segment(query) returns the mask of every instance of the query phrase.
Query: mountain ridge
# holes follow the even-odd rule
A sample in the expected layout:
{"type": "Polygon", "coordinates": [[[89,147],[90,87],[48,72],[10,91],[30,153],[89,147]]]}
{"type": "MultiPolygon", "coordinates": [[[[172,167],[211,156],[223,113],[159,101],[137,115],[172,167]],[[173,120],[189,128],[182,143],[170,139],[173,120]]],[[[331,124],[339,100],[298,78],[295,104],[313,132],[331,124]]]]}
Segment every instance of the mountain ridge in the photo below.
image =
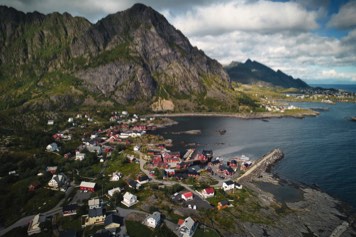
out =
{"type": "Polygon", "coordinates": [[[159,99],[168,99],[175,102],[181,110],[210,110],[207,101],[222,102],[219,106],[225,106],[226,102],[235,108],[233,104],[237,102],[228,76],[221,65],[217,61],[206,56],[204,52],[192,46],[187,38],[179,31],[174,28],[162,15],[151,8],[141,4],[136,4],[127,10],[108,15],[94,24],[81,17],[74,17],[67,13],[53,13],[46,15],[39,13],[24,13],[8,7],[0,7],[1,16],[0,31],[1,35],[0,42],[1,47],[0,52],[1,83],[0,98],[8,104],[2,104],[1,108],[16,107],[38,108],[47,109],[51,107],[62,108],[70,107],[70,104],[81,105],[87,96],[91,96],[95,101],[110,101],[118,105],[141,104],[146,108],[159,99]]]}
{"type": "Polygon", "coordinates": [[[304,88],[309,88],[310,86],[306,83],[300,79],[296,79],[291,76],[286,74],[280,70],[275,71],[269,67],[261,63],[256,61],[252,61],[251,59],[246,59],[245,63],[235,62],[231,62],[229,65],[225,66],[225,70],[229,75],[231,80],[245,84],[262,84],[266,86],[275,86],[287,88],[295,88],[299,89],[304,88]]]}

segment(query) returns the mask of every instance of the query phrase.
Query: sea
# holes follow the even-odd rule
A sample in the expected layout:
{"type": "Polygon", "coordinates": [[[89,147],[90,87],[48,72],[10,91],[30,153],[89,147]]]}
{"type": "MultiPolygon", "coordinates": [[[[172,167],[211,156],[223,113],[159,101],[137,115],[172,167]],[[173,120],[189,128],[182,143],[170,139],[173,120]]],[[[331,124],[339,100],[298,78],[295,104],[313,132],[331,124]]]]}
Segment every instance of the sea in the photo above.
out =
{"type": "MultiPolygon", "coordinates": [[[[256,160],[273,149],[280,148],[286,156],[275,165],[272,171],[282,178],[293,182],[313,186],[350,205],[356,210],[356,122],[351,121],[351,117],[356,115],[356,103],[338,103],[334,104],[314,103],[293,103],[297,106],[307,108],[323,108],[318,117],[307,117],[303,119],[291,118],[277,118],[265,120],[258,119],[254,120],[246,120],[234,118],[218,117],[184,117],[174,118],[178,124],[158,131],[166,138],[173,139],[173,146],[171,150],[183,152],[191,146],[197,146],[198,150],[209,149],[213,150],[214,155],[226,159],[243,155],[249,156],[251,160],[256,160]],[[196,135],[178,134],[175,133],[188,130],[201,130],[201,134],[196,135]],[[226,130],[225,134],[220,132],[226,130]]],[[[347,89],[356,90],[356,86],[347,86],[347,89]]],[[[332,87],[335,85],[327,85],[332,87]]]]}

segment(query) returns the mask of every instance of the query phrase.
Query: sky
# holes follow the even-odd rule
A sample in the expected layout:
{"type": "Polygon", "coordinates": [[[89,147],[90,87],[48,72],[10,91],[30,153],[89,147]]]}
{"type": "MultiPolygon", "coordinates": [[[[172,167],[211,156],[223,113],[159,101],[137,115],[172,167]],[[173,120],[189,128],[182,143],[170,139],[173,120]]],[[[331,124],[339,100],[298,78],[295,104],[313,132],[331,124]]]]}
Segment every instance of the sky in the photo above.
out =
{"type": "Polygon", "coordinates": [[[309,83],[335,83],[344,84],[349,83],[356,84],[356,0],[197,0],[143,0],[139,1],[127,0],[0,0],[0,5],[10,6],[25,12],[37,11],[42,13],[61,12],[67,12],[75,16],[82,16],[94,23],[109,14],[125,10],[138,2],[152,7],[166,17],[169,22],[186,35],[192,44],[205,52],[208,56],[217,60],[225,66],[232,61],[244,62],[248,59],[259,61],[275,70],[279,69],[296,78],[300,78],[309,83]]]}

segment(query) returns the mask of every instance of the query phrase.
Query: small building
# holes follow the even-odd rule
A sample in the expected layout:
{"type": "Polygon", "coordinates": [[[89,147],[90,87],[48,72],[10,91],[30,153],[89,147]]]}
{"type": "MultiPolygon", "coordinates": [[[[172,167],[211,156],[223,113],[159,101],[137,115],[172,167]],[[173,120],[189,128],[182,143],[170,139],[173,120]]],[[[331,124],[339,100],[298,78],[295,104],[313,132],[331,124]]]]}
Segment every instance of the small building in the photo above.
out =
{"type": "Polygon", "coordinates": [[[83,228],[84,227],[92,225],[99,225],[104,224],[105,219],[106,215],[106,210],[102,207],[98,207],[100,208],[95,208],[89,209],[88,214],[89,215],[83,217],[85,217],[83,228]]]}
{"type": "Polygon", "coordinates": [[[28,191],[31,192],[32,192],[38,189],[40,186],[41,185],[39,181],[35,181],[31,182],[31,183],[28,187],[28,191]]]}
{"type": "Polygon", "coordinates": [[[28,236],[32,236],[30,235],[41,233],[41,229],[40,224],[44,222],[45,222],[46,216],[42,214],[38,214],[36,215],[35,215],[31,222],[29,224],[27,231],[28,236]]]}
{"type": "Polygon", "coordinates": [[[59,150],[58,145],[57,144],[53,142],[54,143],[52,143],[48,145],[47,144],[46,151],[51,152],[58,152],[59,150]]]}
{"type": "Polygon", "coordinates": [[[156,228],[159,224],[161,221],[161,216],[160,212],[154,212],[154,213],[150,215],[144,220],[143,224],[147,226],[152,228],[156,228]]]}
{"type": "Polygon", "coordinates": [[[81,161],[85,159],[85,153],[82,153],[78,151],[76,151],[75,161],[76,160],[77,160],[81,161]]]}
{"type": "Polygon", "coordinates": [[[179,232],[181,237],[191,237],[193,236],[195,232],[197,227],[197,223],[190,217],[189,217],[185,219],[179,219],[178,224],[178,232],[179,232]]]}
{"type": "Polygon", "coordinates": [[[123,201],[122,199],[121,203],[128,207],[130,207],[136,204],[137,202],[138,204],[137,196],[134,195],[128,192],[126,192],[123,197],[123,201]]]}
{"type": "Polygon", "coordinates": [[[214,196],[215,192],[215,191],[213,187],[209,187],[204,189],[203,189],[201,193],[204,198],[209,198],[214,196]]]}
{"type": "Polygon", "coordinates": [[[217,205],[218,210],[221,210],[230,206],[230,204],[228,200],[223,200],[219,202],[218,203],[218,207],[217,205]]]}
{"type": "Polygon", "coordinates": [[[51,173],[54,174],[57,172],[58,167],[56,166],[47,166],[46,169],[46,171],[51,173]]]}
{"type": "Polygon", "coordinates": [[[111,175],[110,181],[119,181],[122,176],[122,173],[118,172],[113,172],[112,177],[111,175]]]}
{"type": "Polygon", "coordinates": [[[95,191],[95,187],[96,183],[90,182],[82,181],[80,185],[80,190],[84,191],[88,191],[93,192],[95,191]]]}
{"type": "Polygon", "coordinates": [[[72,123],[74,121],[73,117],[69,117],[71,118],[68,118],[68,123],[72,123]]]}
{"type": "Polygon", "coordinates": [[[142,175],[138,176],[138,177],[136,181],[141,185],[149,182],[149,177],[146,175],[142,175]]]}
{"type": "Polygon", "coordinates": [[[50,126],[54,125],[54,120],[48,120],[47,125],[52,125],[50,126]]]}
{"type": "Polygon", "coordinates": [[[68,188],[70,184],[70,181],[68,177],[62,173],[58,174],[54,174],[51,179],[48,183],[48,186],[53,189],[58,189],[56,190],[64,191],[65,192],[68,188]]]}
{"type": "Polygon", "coordinates": [[[181,195],[182,199],[186,200],[184,201],[193,200],[193,193],[191,192],[186,192],[182,194],[181,195]]]}
{"type": "Polygon", "coordinates": [[[67,216],[76,215],[77,213],[77,204],[68,204],[70,205],[63,206],[62,210],[63,214],[63,216],[67,216]]]}
{"type": "Polygon", "coordinates": [[[118,187],[116,188],[115,188],[108,190],[108,195],[111,197],[113,197],[115,193],[120,193],[121,191],[122,190],[118,187]]]}
{"type": "Polygon", "coordinates": [[[93,209],[102,207],[102,202],[101,200],[97,198],[94,198],[89,200],[88,199],[88,203],[89,209],[93,209]]]}
{"type": "Polygon", "coordinates": [[[225,181],[224,181],[222,185],[222,189],[225,191],[233,190],[235,187],[235,183],[233,181],[229,180],[225,181]]]}
{"type": "Polygon", "coordinates": [[[130,178],[127,182],[127,183],[130,188],[138,190],[139,189],[141,185],[136,181],[131,179],[130,178]]]}
{"type": "Polygon", "coordinates": [[[123,225],[123,218],[115,214],[111,214],[107,216],[106,217],[104,223],[105,229],[110,230],[114,230],[118,228],[123,225]]]}

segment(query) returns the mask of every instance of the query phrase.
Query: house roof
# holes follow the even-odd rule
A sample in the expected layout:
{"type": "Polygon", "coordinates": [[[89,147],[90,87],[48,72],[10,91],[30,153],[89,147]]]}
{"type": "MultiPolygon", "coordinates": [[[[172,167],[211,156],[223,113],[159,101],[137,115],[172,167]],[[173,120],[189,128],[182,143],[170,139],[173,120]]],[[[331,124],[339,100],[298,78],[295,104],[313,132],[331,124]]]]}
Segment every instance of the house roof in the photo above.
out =
{"type": "Polygon", "coordinates": [[[182,194],[185,198],[188,198],[193,197],[193,193],[191,192],[187,192],[182,194]]]}
{"type": "Polygon", "coordinates": [[[223,206],[228,205],[230,204],[228,200],[223,200],[221,202],[220,200],[220,204],[223,206]]]}
{"type": "Polygon", "coordinates": [[[134,197],[136,196],[128,192],[126,192],[123,197],[125,199],[132,199],[130,198],[134,197]]]}
{"type": "Polygon", "coordinates": [[[146,175],[142,175],[144,176],[139,176],[138,179],[138,181],[142,182],[143,181],[148,181],[149,179],[150,178],[146,175]]]}
{"type": "Polygon", "coordinates": [[[77,204],[68,204],[70,205],[63,206],[62,210],[63,212],[74,211],[77,209],[77,204]]]}
{"type": "Polygon", "coordinates": [[[193,219],[191,217],[187,217],[184,221],[183,224],[180,225],[181,227],[184,226],[188,228],[188,229],[192,229],[195,223],[193,219]]]}
{"type": "Polygon", "coordinates": [[[100,207],[98,208],[89,209],[88,215],[90,216],[88,217],[96,217],[105,215],[106,211],[104,208],[100,207]]]}
{"type": "Polygon", "coordinates": [[[123,223],[123,217],[117,216],[119,215],[111,214],[107,216],[106,217],[104,223],[105,227],[107,225],[109,225],[113,223],[122,225],[123,223]]]}
{"type": "Polygon", "coordinates": [[[138,182],[131,179],[129,179],[128,182],[129,186],[136,189],[138,186],[138,182]]]}
{"type": "Polygon", "coordinates": [[[80,185],[80,187],[93,188],[95,188],[96,183],[90,182],[82,181],[80,185]]]}
{"type": "Polygon", "coordinates": [[[214,194],[214,188],[213,187],[209,187],[205,189],[204,189],[206,194],[214,194]]]}
{"type": "Polygon", "coordinates": [[[228,181],[224,181],[224,183],[227,185],[231,185],[235,183],[231,180],[226,180],[228,181]]]}
{"type": "Polygon", "coordinates": [[[161,218],[161,216],[160,212],[156,212],[158,211],[155,212],[148,217],[149,218],[153,218],[153,219],[157,221],[155,222],[159,222],[161,218]]]}
{"type": "Polygon", "coordinates": [[[100,199],[96,198],[97,199],[92,199],[88,200],[88,205],[91,206],[99,206],[100,204],[100,199]]]}

